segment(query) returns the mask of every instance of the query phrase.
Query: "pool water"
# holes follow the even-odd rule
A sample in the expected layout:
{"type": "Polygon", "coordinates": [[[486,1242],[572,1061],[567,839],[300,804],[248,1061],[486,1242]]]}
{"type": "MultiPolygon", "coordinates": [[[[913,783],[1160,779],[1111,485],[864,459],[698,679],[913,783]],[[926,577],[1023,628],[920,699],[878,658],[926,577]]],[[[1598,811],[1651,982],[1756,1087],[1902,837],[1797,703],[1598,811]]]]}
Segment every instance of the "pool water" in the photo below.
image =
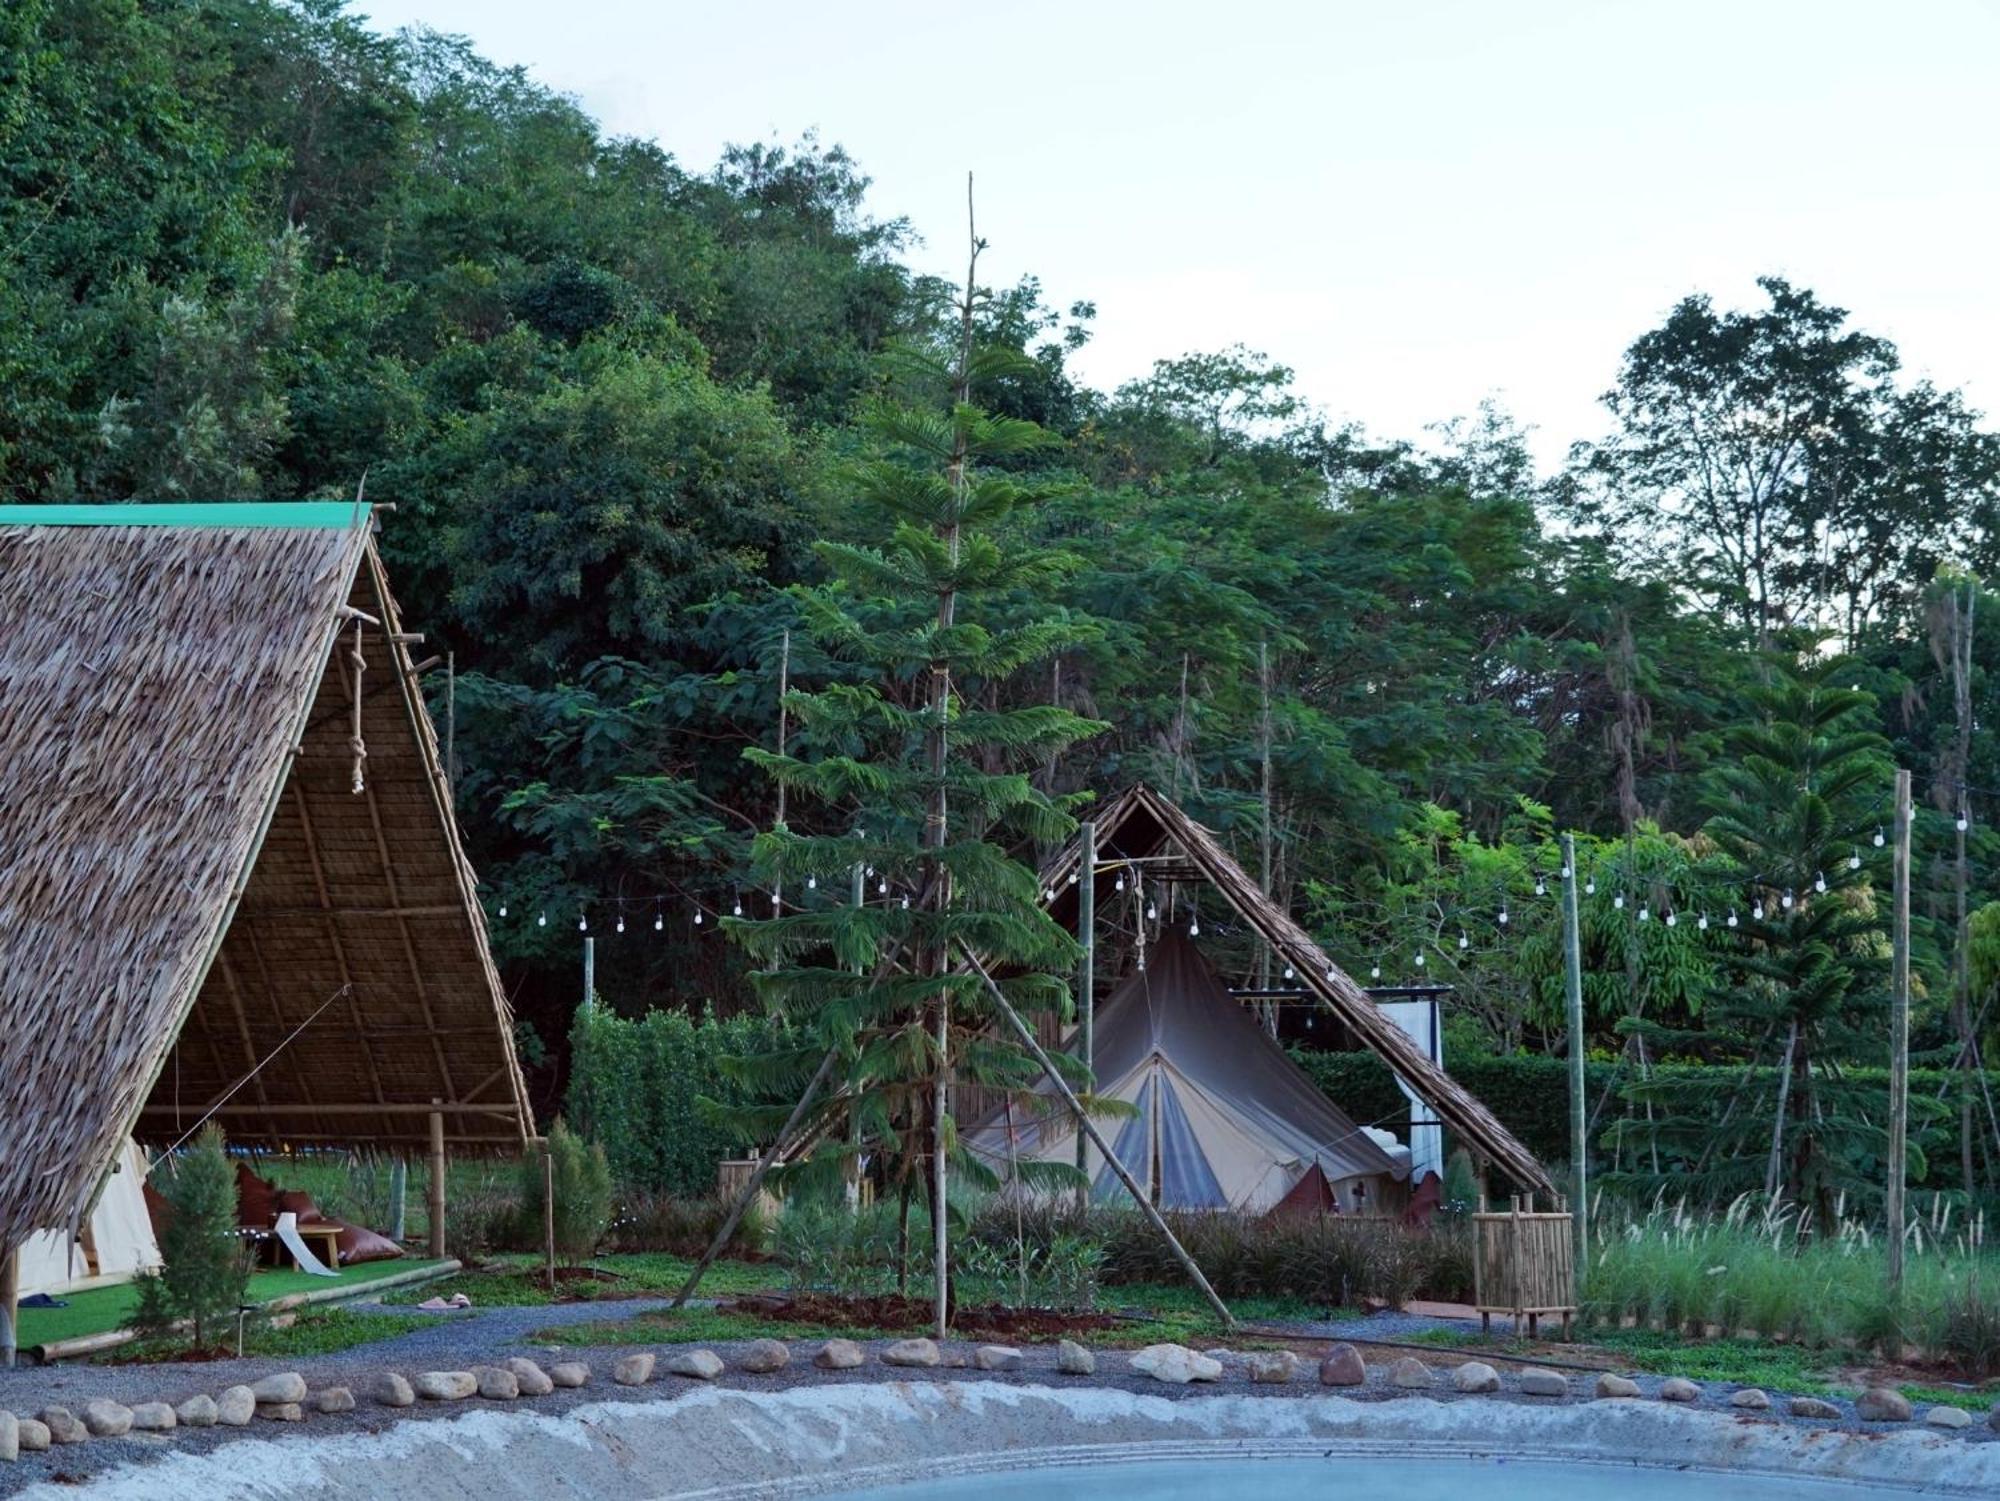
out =
{"type": "Polygon", "coordinates": [[[1613,1497],[1617,1501],[1859,1501],[1872,1497],[1909,1496],[1912,1492],[1805,1479],[1546,1462],[1359,1458],[1346,1457],[1308,1460],[1212,1460],[1063,1467],[957,1477],[842,1494],[836,1501],[1055,1501],[1073,1497],[1101,1501],[1401,1501],[1579,1501],[1613,1497]]]}

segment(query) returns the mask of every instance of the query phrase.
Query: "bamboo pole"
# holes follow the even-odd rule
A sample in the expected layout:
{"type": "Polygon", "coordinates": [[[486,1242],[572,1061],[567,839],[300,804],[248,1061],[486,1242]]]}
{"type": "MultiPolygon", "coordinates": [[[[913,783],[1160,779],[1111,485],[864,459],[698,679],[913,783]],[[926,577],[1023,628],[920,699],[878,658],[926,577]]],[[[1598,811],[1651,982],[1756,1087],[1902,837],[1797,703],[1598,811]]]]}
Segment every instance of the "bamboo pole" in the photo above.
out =
{"type": "Polygon", "coordinates": [[[389,1238],[400,1244],[404,1238],[406,1229],[407,1159],[399,1152],[392,1158],[390,1168],[390,1208],[391,1212],[389,1238]]]}
{"type": "MultiPolygon", "coordinates": [[[[1273,885],[1273,824],[1272,815],[1273,785],[1271,687],[1267,641],[1259,642],[1261,798],[1260,859],[1260,890],[1267,900],[1271,898],[1273,885]]],[[[1260,945],[1258,977],[1259,988],[1269,992],[1272,984],[1272,951],[1269,942],[1260,945]]],[[[1263,1004],[1263,1020],[1268,1034],[1275,1039],[1277,1032],[1277,1007],[1267,998],[1263,1004]]]]}
{"type": "Polygon", "coordinates": [[[1569,1105],[1574,1208],[1572,1212],[1574,1267],[1579,1289],[1588,1255],[1588,1194],[1585,1049],[1585,1036],[1582,999],[1580,922],[1574,836],[1566,831],[1561,838],[1564,929],[1565,992],[1569,1034],[1569,1105]]]}
{"type": "Polygon", "coordinates": [[[669,1306],[678,1310],[692,1296],[706,1272],[728,1244],[749,1205],[754,1201],[770,1168],[779,1156],[779,1150],[791,1140],[833,1068],[838,1052],[838,1047],[828,1049],[779,1134],[772,1152],[760,1158],[712,1241],[669,1306]]]}
{"type": "MultiPolygon", "coordinates": [[[[1077,914],[1077,931],[1082,952],[1078,976],[1079,1040],[1080,1061],[1094,1084],[1094,1062],[1095,874],[1097,866],[1097,826],[1094,820],[1085,820],[1080,827],[1081,848],[1077,914]]],[[[1075,1164],[1080,1173],[1087,1171],[1087,1140],[1079,1131],[1075,1151],[1075,1164]]],[[[1080,1191],[1080,1207],[1088,1207],[1090,1190],[1087,1180],[1080,1191]]]]}
{"type": "MultiPolygon", "coordinates": [[[[428,1252],[433,1259],[441,1259],[445,1256],[446,1155],[443,1110],[434,1108],[429,1115],[428,1252]]],[[[433,1101],[434,1107],[443,1102],[433,1101]]]]}
{"type": "Polygon", "coordinates": [[[1890,1084],[1890,1131],[1886,1193],[1887,1283],[1892,1300],[1900,1296],[1904,1272],[1910,984],[1911,772],[1899,768],[1895,780],[1895,828],[1890,1084]]]}
{"type": "Polygon", "coordinates": [[[17,1250],[10,1249],[0,1261],[0,1368],[12,1368],[16,1362],[18,1339],[19,1258],[17,1250]]]}
{"type": "Polygon", "coordinates": [[[1010,1003],[976,953],[962,945],[967,964],[978,975],[993,1002],[1052,1083],[1062,1101],[1078,1121],[1079,1128],[1097,1148],[1118,1179],[1166,1243],[1176,1259],[1230,1331],[1237,1327],[1235,1318],[1154,1205],[1099,1132],[1045,1050],[1010,1003]]]}

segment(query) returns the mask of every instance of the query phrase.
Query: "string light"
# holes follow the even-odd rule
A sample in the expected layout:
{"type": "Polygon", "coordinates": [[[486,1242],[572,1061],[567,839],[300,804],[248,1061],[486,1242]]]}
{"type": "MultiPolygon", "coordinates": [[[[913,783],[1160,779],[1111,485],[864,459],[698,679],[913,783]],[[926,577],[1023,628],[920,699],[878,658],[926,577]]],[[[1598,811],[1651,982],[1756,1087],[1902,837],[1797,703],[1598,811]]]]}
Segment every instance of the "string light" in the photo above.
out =
{"type": "Polygon", "coordinates": [[[1189,937],[1198,937],[1200,932],[1198,916],[1194,916],[1190,918],[1189,931],[1189,937]]]}
{"type": "Polygon", "coordinates": [[[1117,877],[1115,883],[1115,891],[1121,893],[1126,889],[1126,880],[1122,871],[1117,877]]]}
{"type": "Polygon", "coordinates": [[[1699,931],[1707,931],[1710,925],[1709,920],[1705,912],[1698,914],[1697,927],[1699,931]]]}
{"type": "Polygon", "coordinates": [[[1044,888],[1043,893],[1043,899],[1045,903],[1052,902],[1055,896],[1054,888],[1044,888]]]}
{"type": "Polygon", "coordinates": [[[1572,878],[1573,870],[1569,864],[1561,865],[1560,874],[1561,879],[1566,881],[1572,878]]]}
{"type": "Polygon", "coordinates": [[[1765,907],[1760,897],[1753,905],[1753,918],[1761,921],[1765,916],[1765,907]]]}
{"type": "Polygon", "coordinates": [[[1381,979],[1381,968],[1379,962],[1371,966],[1371,978],[1377,980],[1381,979]]]}
{"type": "Polygon", "coordinates": [[[1793,891],[1788,887],[1781,898],[1782,907],[1788,910],[1792,908],[1795,900],[1793,891]]]}
{"type": "Polygon", "coordinates": [[[1738,919],[1736,911],[1732,908],[1728,913],[1726,920],[1726,924],[1729,928],[1733,929],[1738,926],[1738,919]]]}
{"type": "Polygon", "coordinates": [[[1814,888],[1817,893],[1824,894],[1827,889],[1826,879],[1822,870],[1816,874],[1814,888]]]}
{"type": "Polygon", "coordinates": [[[817,888],[817,880],[816,875],[808,875],[807,885],[807,889],[811,890],[817,888]]]}
{"type": "Polygon", "coordinates": [[[1146,916],[1149,921],[1158,921],[1158,913],[1156,901],[1149,901],[1146,913],[1146,916]]]}
{"type": "Polygon", "coordinates": [[[1673,910],[1668,910],[1664,915],[1664,921],[1666,926],[1671,928],[1677,926],[1677,915],[1673,910]]]}
{"type": "Polygon", "coordinates": [[[1597,889],[1595,880],[1593,876],[1586,878],[1585,891],[1585,895],[1594,895],[1597,889]]]}
{"type": "Polygon", "coordinates": [[[621,911],[616,920],[615,927],[615,931],[622,934],[625,930],[625,920],[621,911]]]}
{"type": "Polygon", "coordinates": [[[739,892],[734,899],[732,911],[732,915],[740,918],[743,914],[743,907],[740,894],[739,892]]]}
{"type": "Polygon", "coordinates": [[[1957,832],[1962,833],[1966,832],[1969,828],[1969,819],[1962,811],[1956,820],[1955,825],[1957,832]]]}
{"type": "Polygon", "coordinates": [[[1648,906],[1642,903],[1638,909],[1637,920],[1642,923],[1650,921],[1650,912],[1648,906]]]}
{"type": "Polygon", "coordinates": [[[1851,870],[1859,870],[1862,864],[1862,860],[1857,849],[1852,850],[1848,861],[1848,865],[1851,870]]]}
{"type": "Polygon", "coordinates": [[[547,927],[547,920],[545,912],[538,915],[537,922],[538,927],[547,927]]]}
{"type": "Polygon", "coordinates": [[[1876,848],[1881,848],[1885,846],[1886,842],[1886,836],[1884,828],[1878,824],[1878,828],[1873,838],[1873,843],[1876,848]]]}
{"type": "Polygon", "coordinates": [[[1470,945],[1469,938],[1465,932],[1461,931],[1458,940],[1458,946],[1461,951],[1469,950],[1470,945]]]}
{"type": "Polygon", "coordinates": [[[663,911],[656,908],[656,914],[655,921],[653,925],[654,931],[659,932],[663,931],[664,925],[663,911]]]}
{"type": "Polygon", "coordinates": [[[508,913],[508,909],[507,904],[503,901],[498,908],[498,916],[503,919],[507,917],[508,913]]]}
{"type": "Polygon", "coordinates": [[[1543,877],[1537,876],[1535,884],[1535,895],[1539,897],[1546,895],[1546,885],[1543,877]]]}
{"type": "Polygon", "coordinates": [[[1503,926],[1509,923],[1510,915],[1507,909],[1503,906],[1497,913],[1497,922],[1503,926]]]}
{"type": "Polygon", "coordinates": [[[583,932],[588,930],[587,914],[580,913],[577,927],[579,932],[583,932]]]}
{"type": "Polygon", "coordinates": [[[1077,871],[1073,870],[1068,875],[1067,885],[1077,885],[1079,877],[1077,871]]]}
{"type": "Polygon", "coordinates": [[[877,880],[877,895],[886,895],[888,891],[888,884],[885,878],[877,880]]]}
{"type": "Polygon", "coordinates": [[[702,909],[698,905],[694,911],[693,921],[694,925],[698,927],[703,925],[705,921],[705,915],[702,909]]]}
{"type": "Polygon", "coordinates": [[[1415,953],[1414,962],[1417,968],[1421,968],[1425,967],[1426,961],[1423,951],[1420,949],[1415,953]]]}
{"type": "Polygon", "coordinates": [[[1287,964],[1283,972],[1283,978],[1288,981],[1294,979],[1294,970],[1292,966],[1287,964]]]}
{"type": "Polygon", "coordinates": [[[1625,898],[1622,892],[1614,895],[1613,901],[1614,909],[1621,910],[1625,907],[1625,898]]]}
{"type": "Polygon", "coordinates": [[[900,906],[902,910],[908,910],[910,906],[910,897],[905,893],[901,898],[900,906]]]}

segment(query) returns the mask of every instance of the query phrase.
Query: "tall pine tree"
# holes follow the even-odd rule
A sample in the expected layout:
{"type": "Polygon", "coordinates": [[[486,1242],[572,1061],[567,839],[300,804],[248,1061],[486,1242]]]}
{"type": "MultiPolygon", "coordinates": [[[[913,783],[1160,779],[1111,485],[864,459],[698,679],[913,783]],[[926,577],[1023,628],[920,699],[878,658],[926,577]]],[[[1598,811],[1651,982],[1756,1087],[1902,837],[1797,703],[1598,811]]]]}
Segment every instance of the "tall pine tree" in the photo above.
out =
{"type": "MultiPolygon", "coordinates": [[[[789,696],[799,746],[746,753],[807,805],[811,827],[779,827],[757,841],[753,861],[776,893],[771,916],[734,922],[732,930],[763,968],[754,981],[765,1004],[790,1023],[791,1045],[780,1054],[742,1062],[761,1081],[803,1090],[829,1055],[833,1082],[804,1117],[797,1138],[817,1144],[793,1180],[852,1176],[864,1163],[908,1213],[913,1194],[928,1200],[934,1237],[935,1320],[941,1335],[950,1313],[947,1180],[956,1173],[990,1184],[990,1174],[958,1148],[953,1097],[965,1085],[1003,1096],[1032,1088],[1037,1069],[997,1023],[996,1010],[961,960],[969,947],[1001,975],[1009,1002],[1024,1013],[1067,1013],[1075,944],[1040,906],[1036,874],[1015,852],[1063,838],[1073,825],[1062,803],[1032,783],[1033,767],[1102,727],[1056,706],[1020,701],[1009,685],[1046,680],[1035,667],[1075,638],[1075,627],[1058,617],[1000,628],[981,622],[981,602],[1051,583],[1067,561],[1051,553],[1004,553],[994,535],[1010,517],[1053,493],[1032,467],[1050,437],[1035,423],[992,415],[971,400],[972,390],[1021,367],[1019,352],[976,346],[978,240],[975,234],[952,334],[938,351],[905,352],[894,388],[866,414],[878,451],[850,471],[854,497],[885,529],[881,545],[819,544],[834,584],[804,595],[804,622],[821,647],[853,669],[851,679],[789,696]]],[[[783,1112],[750,1123],[767,1141],[783,1112]]]]}

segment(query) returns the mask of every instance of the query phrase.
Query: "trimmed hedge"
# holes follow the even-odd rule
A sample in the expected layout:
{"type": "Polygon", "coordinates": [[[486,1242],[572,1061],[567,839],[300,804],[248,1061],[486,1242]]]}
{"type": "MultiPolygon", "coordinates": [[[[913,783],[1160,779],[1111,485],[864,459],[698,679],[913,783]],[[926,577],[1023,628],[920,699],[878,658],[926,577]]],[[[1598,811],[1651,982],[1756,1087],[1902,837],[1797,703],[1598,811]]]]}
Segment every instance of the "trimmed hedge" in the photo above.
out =
{"type": "MultiPolygon", "coordinates": [[[[1514,1056],[1448,1062],[1448,1073],[1487,1106],[1543,1163],[1558,1164],[1569,1161],[1568,1062],[1560,1057],[1514,1056]]],[[[1386,1066],[1372,1053],[1301,1052],[1293,1055],[1329,1098],[1359,1124],[1381,1125],[1403,1135],[1409,1124],[1409,1108],[1386,1066]]],[[[1625,1101],[1619,1087],[1634,1075],[1617,1062],[1592,1060],[1586,1063],[1587,1095],[1593,1110],[1609,1088],[1611,1092],[1597,1118],[1594,1139],[1617,1120],[1643,1110],[1625,1101]]],[[[1926,1145],[1930,1171],[1922,1189],[1954,1190],[1962,1186],[1956,1147],[1926,1145]]],[[[1911,1095],[1953,1098],[1958,1076],[1942,1069],[1911,1069],[1911,1095]]],[[[1846,1078],[1880,1082],[1886,1107],[1887,1069],[1847,1068],[1846,1078]]],[[[1687,1064],[1656,1065],[1655,1074],[1669,1076],[1715,1072],[1710,1066],[1687,1064]]],[[[1996,1095],[2000,1095],[2000,1072],[1988,1074],[1996,1095]]],[[[1774,1079],[1775,1069],[1759,1068],[1758,1076],[1774,1079]]],[[[1955,1117],[1949,1135],[1956,1141],[1955,1117]]]]}
{"type": "Polygon", "coordinates": [[[614,1180],[622,1188],[696,1197],[715,1191],[717,1163],[741,1153],[741,1143],[705,1118],[695,1102],[703,1096],[728,1104],[749,1103],[742,1088],[723,1074],[718,1060],[730,1055],[753,1055],[770,1047],[776,1023],[755,1014],[722,1019],[656,1009],[633,1021],[618,1016],[599,1004],[579,1009],[571,1031],[571,1071],[566,1102],[566,1116],[580,1135],[603,1146],[614,1180]]]}

